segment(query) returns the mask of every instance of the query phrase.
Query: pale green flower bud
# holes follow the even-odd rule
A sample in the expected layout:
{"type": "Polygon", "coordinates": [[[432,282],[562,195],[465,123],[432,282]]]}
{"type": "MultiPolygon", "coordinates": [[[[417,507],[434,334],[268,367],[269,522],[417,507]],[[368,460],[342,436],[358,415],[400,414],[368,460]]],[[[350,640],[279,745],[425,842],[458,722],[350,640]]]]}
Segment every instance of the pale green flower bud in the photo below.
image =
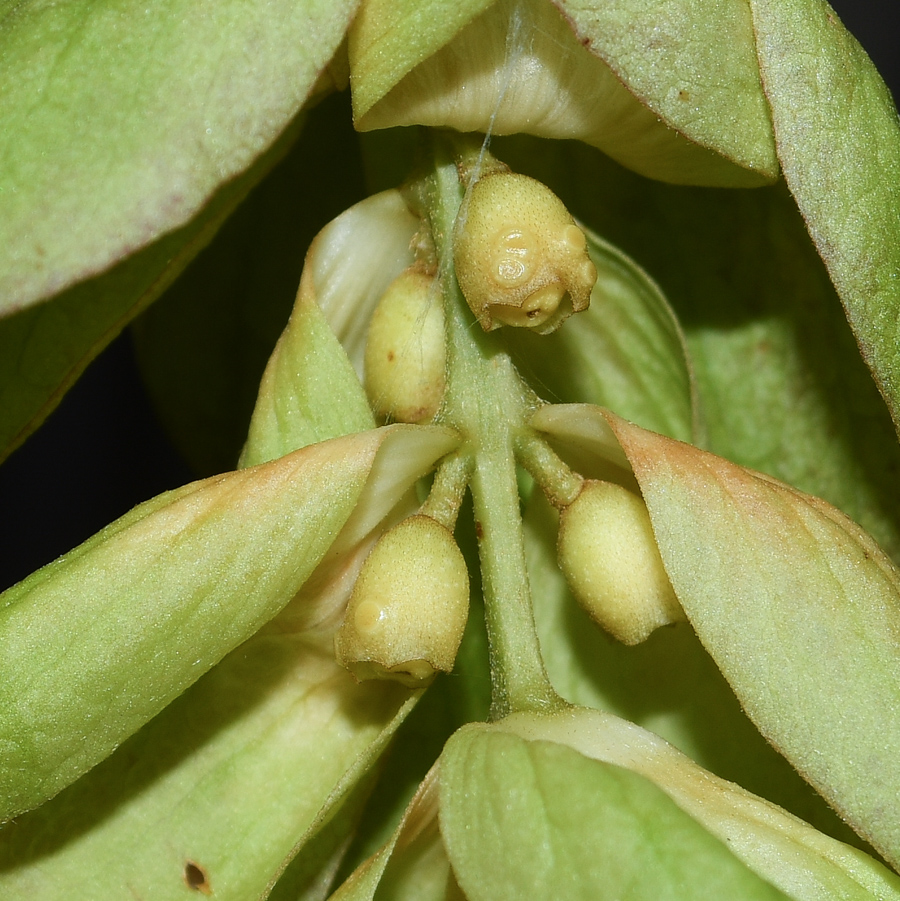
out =
{"type": "Polygon", "coordinates": [[[445,390],[445,328],[441,295],[434,277],[414,267],[406,270],[392,282],[378,304],[369,327],[365,353],[365,380],[367,396],[377,416],[394,421],[414,423],[432,420],[439,407],[445,390]]]}
{"type": "Polygon", "coordinates": [[[664,568],[654,536],[646,506],[641,497],[621,486],[610,482],[588,481],[574,502],[561,513],[558,542],[559,563],[575,598],[599,625],[623,643],[631,645],[643,641],[659,626],[686,619],[664,568]]]}
{"type": "Polygon", "coordinates": [[[381,537],[366,560],[352,593],[343,625],[335,637],[335,657],[360,681],[371,679],[394,679],[412,687],[424,685],[439,671],[448,672],[452,670],[468,615],[468,573],[464,559],[450,531],[428,516],[415,515],[396,525],[381,537]]]}
{"type": "Polygon", "coordinates": [[[505,325],[528,327],[541,334],[552,332],[572,313],[587,309],[597,272],[587,253],[585,236],[557,196],[542,183],[526,176],[507,172],[495,172],[474,183],[457,225],[454,248],[457,279],[468,304],[486,331],[505,325]]]}

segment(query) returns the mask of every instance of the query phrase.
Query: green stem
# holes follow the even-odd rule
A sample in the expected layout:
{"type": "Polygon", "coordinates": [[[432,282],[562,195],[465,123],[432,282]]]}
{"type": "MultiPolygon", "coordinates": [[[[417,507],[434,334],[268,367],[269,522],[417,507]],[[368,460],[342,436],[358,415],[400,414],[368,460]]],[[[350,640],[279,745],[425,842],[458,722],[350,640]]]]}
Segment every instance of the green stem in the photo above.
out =
{"type": "Polygon", "coordinates": [[[549,446],[545,440],[531,432],[521,436],[516,447],[516,456],[520,463],[532,476],[553,505],[559,508],[567,507],[576,499],[582,488],[584,479],[569,468],[549,446]]]}
{"type": "Polygon", "coordinates": [[[472,458],[465,454],[455,454],[442,462],[436,473],[428,498],[419,510],[420,514],[431,517],[449,530],[453,531],[462,501],[472,473],[472,458]]]}
{"type": "Polygon", "coordinates": [[[441,263],[448,337],[448,382],[440,419],[464,434],[464,449],[475,461],[470,485],[475,509],[492,674],[492,718],[497,719],[513,711],[550,709],[563,703],[553,689],[546,674],[535,627],[530,588],[526,568],[523,533],[515,463],[515,448],[538,402],[520,378],[496,333],[484,333],[472,317],[457,285],[452,266],[452,234],[463,195],[451,150],[437,145],[434,178],[426,202],[441,263]]]}

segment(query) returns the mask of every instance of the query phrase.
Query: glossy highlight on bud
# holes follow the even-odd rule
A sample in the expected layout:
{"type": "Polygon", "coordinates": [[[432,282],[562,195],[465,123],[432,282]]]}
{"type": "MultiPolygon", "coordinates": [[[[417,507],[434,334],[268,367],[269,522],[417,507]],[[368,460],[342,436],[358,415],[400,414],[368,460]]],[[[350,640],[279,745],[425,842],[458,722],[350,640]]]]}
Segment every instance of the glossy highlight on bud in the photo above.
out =
{"type": "Polygon", "coordinates": [[[377,416],[397,422],[417,423],[431,421],[439,407],[445,390],[445,329],[441,295],[434,276],[416,267],[409,267],[392,282],[379,302],[370,323],[365,350],[365,382],[368,398],[377,416]]]}
{"type": "Polygon", "coordinates": [[[631,645],[642,642],[658,627],[686,619],[664,568],[654,536],[646,505],[638,495],[614,482],[588,481],[575,501],[561,513],[558,541],[559,563],[573,594],[580,604],[599,625],[623,643],[631,645]]]}
{"type": "Polygon", "coordinates": [[[447,672],[452,670],[467,620],[469,595],[468,574],[464,559],[450,531],[430,517],[420,514],[408,518],[392,528],[381,537],[365,562],[350,598],[344,622],[335,637],[335,653],[338,661],[360,681],[371,679],[393,679],[411,687],[419,687],[428,683],[438,671],[447,672]]]}
{"type": "Polygon", "coordinates": [[[454,251],[457,280],[470,308],[486,331],[505,325],[530,328],[541,334],[553,332],[570,315],[588,307],[597,272],[588,255],[585,236],[557,196],[542,183],[524,175],[507,172],[494,172],[483,177],[473,185],[456,228],[454,251]]]}

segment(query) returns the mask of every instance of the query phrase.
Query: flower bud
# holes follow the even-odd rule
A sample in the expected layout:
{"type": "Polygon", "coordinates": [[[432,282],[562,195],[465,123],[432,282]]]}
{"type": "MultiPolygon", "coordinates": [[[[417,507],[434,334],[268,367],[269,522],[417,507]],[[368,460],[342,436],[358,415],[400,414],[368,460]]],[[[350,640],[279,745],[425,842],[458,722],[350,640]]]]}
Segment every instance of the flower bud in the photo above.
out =
{"type": "Polygon", "coordinates": [[[335,657],[360,681],[376,678],[397,680],[411,687],[424,685],[439,671],[448,672],[452,670],[465,627],[468,611],[468,573],[464,559],[450,531],[428,516],[415,515],[396,525],[381,537],[366,560],[352,593],[343,625],[335,637],[335,657]]]}
{"type": "Polygon", "coordinates": [[[598,273],[587,252],[585,235],[553,192],[543,184],[527,176],[506,172],[495,172],[474,183],[455,231],[454,252],[457,280],[470,307],[486,331],[505,325],[528,327],[540,334],[552,333],[571,313],[586,309],[598,273]]]}
{"type": "Polygon", "coordinates": [[[621,486],[610,482],[588,481],[574,502],[562,512],[558,540],[559,563],[575,598],[599,625],[625,644],[633,645],[645,640],[657,627],[686,619],[662,563],[645,503],[638,495],[621,486]]]}
{"type": "Polygon", "coordinates": [[[445,390],[445,334],[442,301],[434,277],[412,266],[406,270],[391,283],[380,300],[370,323],[365,352],[365,381],[367,395],[376,415],[400,422],[415,423],[432,420],[439,407],[445,390]]]}

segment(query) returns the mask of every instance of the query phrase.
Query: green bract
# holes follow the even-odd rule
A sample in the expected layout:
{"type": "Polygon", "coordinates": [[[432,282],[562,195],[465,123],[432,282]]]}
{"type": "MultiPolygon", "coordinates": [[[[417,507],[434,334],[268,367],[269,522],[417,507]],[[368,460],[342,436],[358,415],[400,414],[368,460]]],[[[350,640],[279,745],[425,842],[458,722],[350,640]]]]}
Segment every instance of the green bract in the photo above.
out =
{"type": "Polygon", "coordinates": [[[891,96],[858,44],[844,29],[827,5],[803,0],[787,3],[751,0],[763,84],[771,107],[779,156],[786,179],[845,306],[850,324],[896,423],[898,419],[898,378],[896,312],[900,291],[897,284],[900,250],[897,238],[900,221],[900,125],[891,96]],[[786,61],[795,54],[805,56],[810,65],[797,68],[786,61]],[[826,106],[815,101],[824,95],[829,98],[826,106]]]}
{"type": "Polygon", "coordinates": [[[900,726],[900,513],[896,310],[900,293],[900,129],[889,94],[863,53],[822,0],[608,0],[375,0],[139,8],[129,1],[0,6],[0,410],[0,456],[37,426],[91,358],[134,316],[138,362],[161,417],[202,478],[149,500],[0,596],[0,896],[16,901],[163,901],[207,895],[227,901],[456,901],[698,898],[890,901],[900,898],[900,726]],[[351,98],[324,96],[350,83],[351,98]]]}
{"type": "Polygon", "coordinates": [[[900,783],[893,751],[899,739],[895,715],[900,667],[897,645],[900,622],[900,573],[870,537],[830,505],[698,450],[614,423],[649,506],[660,550],[681,603],[703,641],[761,731],[827,799],[895,865],[900,859],[900,835],[896,819],[884,803],[900,783]],[[790,685],[791,697],[785,698],[784,685],[790,685]]]}
{"type": "Polygon", "coordinates": [[[0,113],[3,123],[0,156],[0,311],[9,318],[0,330],[3,365],[0,455],[5,456],[39,424],[93,356],[170,283],[285,150],[297,132],[293,127],[287,141],[275,141],[313,92],[355,9],[355,2],[288,3],[279,11],[255,4],[220,4],[213,15],[177,1],[151,14],[139,4],[124,0],[111,5],[88,2],[54,8],[30,1],[0,11],[0,113]],[[54,296],[54,309],[25,309],[54,296]]]}
{"type": "Polygon", "coordinates": [[[356,125],[362,130],[409,124],[448,125],[462,131],[521,132],[556,138],[580,138],[639,172],[673,182],[724,185],[760,185],[778,174],[771,129],[752,48],[752,26],[745,5],[730,0],[707,2],[686,18],[677,4],[622,3],[614,5],[560,4],[562,13],[574,19],[575,32],[552,3],[529,0],[499,0],[476,20],[470,17],[482,4],[467,5],[447,19],[442,35],[432,22],[427,33],[440,50],[422,62],[418,41],[388,55],[383,51],[415,20],[381,2],[366,10],[351,30],[350,59],[356,125]],[[715,50],[706,37],[714,33],[727,51],[715,50]]]}
{"type": "MultiPolygon", "coordinates": [[[[362,522],[350,522],[352,536],[344,539],[351,548],[381,517],[368,509],[362,492],[384,441],[386,466],[396,469],[397,451],[388,448],[395,440],[414,442],[406,456],[411,469],[398,477],[409,485],[452,443],[452,436],[437,431],[429,448],[422,435],[400,431],[368,434],[312,446],[268,465],[196,483],[150,501],[2,596],[4,774],[2,815],[7,818],[42,802],[100,760],[287,604],[297,593],[336,540],[354,508],[365,513],[362,522]],[[85,740],[83,723],[92,723],[99,709],[104,715],[85,740]]],[[[382,516],[393,506],[377,496],[373,505],[382,516]]]]}
{"type": "Polygon", "coordinates": [[[2,28],[3,193],[1,309],[11,313],[103,270],[192,218],[219,185],[245,170],[299,111],[341,40],[356,6],[354,2],[285,3],[280,9],[239,3],[218,4],[214,13],[175,1],[152,13],[128,0],[109,5],[90,2],[51,8],[37,2],[20,3],[3,11],[2,28]]]}
{"type": "Polygon", "coordinates": [[[322,835],[304,862],[307,878],[314,877],[340,847],[366,796],[366,785],[356,789],[415,700],[401,686],[382,683],[362,689],[335,663],[330,650],[302,635],[261,634],[234,652],[112,756],[48,804],[10,825],[0,848],[0,891],[7,898],[116,898],[125,884],[148,897],[179,897],[192,864],[206,874],[215,896],[238,899],[257,896],[283,869],[307,836],[322,835]],[[343,804],[348,823],[337,822],[334,837],[323,827],[343,804]],[[195,753],[185,753],[184,736],[188,736],[195,753]]]}
{"type": "Polygon", "coordinates": [[[624,887],[636,898],[721,896],[745,898],[844,899],[900,898],[900,879],[866,855],[825,836],[771,804],[709,774],[658,737],[616,717],[593,710],[574,708],[554,714],[516,714],[493,725],[470,725],[457,732],[411,802],[395,834],[332,896],[341,901],[387,897],[455,898],[462,888],[467,898],[520,898],[532,889],[563,899],[619,897],[624,887]]]}

